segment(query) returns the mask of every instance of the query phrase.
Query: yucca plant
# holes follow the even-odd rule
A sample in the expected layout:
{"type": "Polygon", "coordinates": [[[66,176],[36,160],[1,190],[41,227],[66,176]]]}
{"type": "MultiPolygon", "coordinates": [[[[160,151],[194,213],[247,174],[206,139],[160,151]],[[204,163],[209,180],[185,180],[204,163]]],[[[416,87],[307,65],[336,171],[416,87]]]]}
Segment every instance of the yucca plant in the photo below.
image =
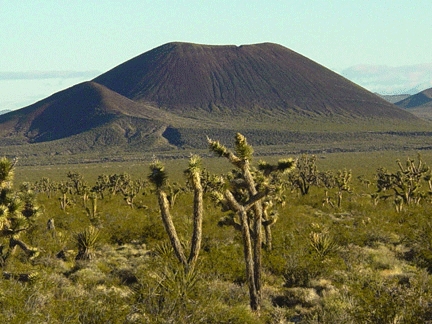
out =
{"type": "Polygon", "coordinates": [[[183,268],[169,267],[163,271],[162,275],[156,275],[159,287],[171,294],[177,299],[184,301],[184,299],[188,299],[191,292],[195,287],[199,280],[198,271],[190,271],[186,272],[183,268]]]}
{"type": "Polygon", "coordinates": [[[339,247],[327,227],[323,227],[318,224],[314,223],[311,226],[312,230],[309,234],[308,240],[311,247],[314,252],[316,252],[321,259],[333,252],[337,251],[339,247]]]}
{"type": "Polygon", "coordinates": [[[91,260],[95,254],[95,250],[100,232],[101,231],[93,226],[89,226],[89,227],[82,231],[75,234],[74,238],[76,242],[78,250],[78,253],[75,260],[91,260]]]}
{"type": "Polygon", "coordinates": [[[169,242],[165,241],[165,242],[160,243],[155,246],[154,251],[157,256],[164,258],[172,256],[173,250],[172,246],[169,242]]]}

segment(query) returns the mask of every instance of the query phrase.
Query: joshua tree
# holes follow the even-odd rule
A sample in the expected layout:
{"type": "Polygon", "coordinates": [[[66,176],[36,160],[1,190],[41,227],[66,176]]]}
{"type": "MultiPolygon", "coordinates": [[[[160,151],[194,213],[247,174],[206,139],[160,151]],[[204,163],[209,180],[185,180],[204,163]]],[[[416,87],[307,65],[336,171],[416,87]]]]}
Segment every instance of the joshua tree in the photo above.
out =
{"type": "Polygon", "coordinates": [[[87,186],[82,175],[77,172],[68,171],[67,176],[70,180],[71,186],[74,192],[73,193],[78,195],[82,195],[84,190],[87,186]]]}
{"type": "Polygon", "coordinates": [[[352,176],[352,174],[351,170],[349,170],[343,169],[345,170],[340,170],[338,171],[336,176],[335,177],[335,182],[337,190],[337,204],[338,208],[340,208],[342,203],[343,193],[344,192],[352,193],[352,190],[350,186],[349,187],[352,176]]]}
{"type": "Polygon", "coordinates": [[[351,193],[352,191],[350,184],[352,176],[351,170],[337,170],[336,176],[332,171],[320,172],[319,175],[319,179],[320,185],[324,187],[325,193],[325,197],[323,200],[323,205],[327,203],[333,207],[335,207],[330,196],[328,194],[330,189],[336,188],[337,190],[336,196],[337,204],[336,203],[337,208],[340,208],[342,204],[343,192],[351,193]]]}
{"type": "Polygon", "coordinates": [[[135,206],[135,202],[134,201],[138,194],[140,190],[144,187],[144,183],[140,180],[130,180],[121,190],[122,193],[124,197],[124,199],[128,206],[132,208],[132,210],[135,206]]]}
{"type": "Polygon", "coordinates": [[[378,169],[376,177],[377,181],[378,192],[389,190],[393,190],[395,197],[395,203],[398,211],[402,210],[403,204],[409,205],[413,203],[419,203],[422,197],[426,196],[426,193],[421,191],[422,181],[426,181],[428,184],[428,188],[430,189],[431,170],[422,160],[419,154],[417,163],[412,159],[408,158],[404,167],[399,160],[396,161],[400,170],[393,172],[389,172],[383,168],[378,169]]]}
{"type": "Polygon", "coordinates": [[[193,187],[194,196],[193,217],[193,230],[189,257],[186,257],[184,249],[179,239],[170,211],[170,207],[166,191],[168,187],[167,182],[167,177],[164,166],[159,160],[154,160],[150,165],[151,174],[148,177],[149,181],[156,186],[156,192],[161,213],[162,220],[166,231],[168,235],[176,257],[183,266],[186,272],[193,271],[195,265],[201,248],[203,212],[203,191],[201,183],[201,158],[194,154],[190,159],[188,168],[185,173],[193,187]]]}
{"type": "Polygon", "coordinates": [[[109,181],[108,188],[111,193],[113,196],[119,193],[124,193],[124,192],[130,185],[132,180],[131,179],[130,175],[126,173],[121,173],[123,174],[113,174],[109,176],[109,181]]]}
{"type": "Polygon", "coordinates": [[[43,177],[42,179],[36,182],[34,186],[36,191],[46,193],[47,197],[50,198],[51,198],[52,192],[56,191],[57,187],[57,184],[53,182],[48,178],[47,177],[43,177]]]}
{"type": "Polygon", "coordinates": [[[228,217],[226,217],[219,223],[225,225],[229,224],[242,231],[242,235],[247,279],[249,288],[250,304],[252,310],[259,311],[261,303],[261,271],[262,225],[266,226],[270,229],[271,220],[264,217],[267,203],[265,198],[271,196],[272,187],[269,181],[269,175],[277,171],[282,171],[290,169],[294,166],[293,160],[282,160],[275,166],[262,162],[260,164],[261,172],[255,172],[252,168],[250,164],[253,152],[253,148],[248,144],[245,137],[238,132],[235,137],[235,154],[217,141],[208,139],[210,150],[219,156],[227,158],[231,164],[237,168],[237,171],[230,181],[230,187],[223,192],[214,192],[214,196],[221,205],[223,211],[231,211],[228,217]]]}
{"type": "Polygon", "coordinates": [[[109,187],[110,183],[110,179],[108,175],[102,174],[104,175],[99,175],[97,180],[95,186],[92,187],[91,191],[96,193],[99,194],[99,195],[101,199],[104,199],[105,193],[105,192],[109,187]]]}
{"type": "Polygon", "coordinates": [[[66,208],[72,204],[72,202],[67,195],[71,193],[71,186],[70,182],[63,182],[63,181],[58,184],[58,188],[56,188],[60,191],[61,195],[58,199],[60,203],[60,206],[63,211],[66,211],[66,208]]]}
{"type": "Polygon", "coordinates": [[[185,188],[179,185],[179,184],[175,182],[171,184],[166,185],[167,197],[169,204],[170,208],[173,208],[177,199],[180,194],[185,192],[185,188]]]}
{"type": "Polygon", "coordinates": [[[264,230],[264,240],[263,245],[267,251],[272,251],[272,237],[271,228],[276,222],[278,218],[278,214],[274,208],[278,205],[284,206],[286,198],[284,194],[285,192],[286,180],[282,177],[284,174],[292,172],[296,167],[296,162],[291,159],[282,159],[275,165],[271,165],[264,161],[260,161],[258,167],[262,174],[257,177],[257,181],[264,182],[272,189],[262,201],[262,207],[263,213],[262,218],[262,223],[264,230]]]}
{"type": "Polygon", "coordinates": [[[296,168],[289,176],[293,188],[298,189],[302,195],[307,195],[309,192],[310,186],[318,186],[319,182],[319,175],[316,164],[316,156],[314,155],[311,156],[304,154],[296,160],[296,168]]]}
{"type": "Polygon", "coordinates": [[[14,252],[17,246],[21,248],[30,259],[35,258],[38,254],[38,250],[26,244],[20,237],[21,234],[29,229],[33,225],[34,219],[39,215],[39,208],[35,205],[35,201],[34,193],[30,190],[17,192],[12,189],[12,185],[14,174],[15,161],[13,162],[6,158],[0,158],[0,248],[0,265],[4,267],[8,259],[14,252]]]}

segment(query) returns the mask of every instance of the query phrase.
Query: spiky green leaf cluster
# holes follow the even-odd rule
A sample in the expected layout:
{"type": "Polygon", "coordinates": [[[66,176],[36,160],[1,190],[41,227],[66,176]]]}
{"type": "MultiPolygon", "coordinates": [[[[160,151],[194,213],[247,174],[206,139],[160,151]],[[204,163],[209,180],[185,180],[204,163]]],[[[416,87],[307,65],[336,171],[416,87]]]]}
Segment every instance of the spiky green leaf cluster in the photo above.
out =
{"type": "Polygon", "coordinates": [[[184,174],[188,177],[200,174],[202,169],[202,161],[200,157],[200,156],[193,154],[190,158],[188,167],[184,172],[184,174]]]}
{"type": "Polygon", "coordinates": [[[286,159],[282,159],[278,161],[277,167],[279,171],[285,172],[289,172],[295,168],[296,166],[294,159],[290,158],[286,159]]]}
{"type": "Polygon", "coordinates": [[[149,165],[151,172],[149,176],[148,175],[148,180],[152,183],[158,188],[162,188],[166,183],[167,177],[163,163],[156,159],[149,165]]]}
{"type": "Polygon", "coordinates": [[[23,208],[23,204],[22,200],[18,197],[14,197],[12,200],[11,198],[8,204],[8,207],[11,214],[15,214],[15,213],[19,212],[19,210],[23,208]]]}
{"type": "Polygon", "coordinates": [[[258,169],[264,173],[266,175],[270,174],[274,169],[274,167],[266,161],[260,160],[258,164],[258,169]]]}
{"type": "Polygon", "coordinates": [[[12,222],[12,230],[15,232],[19,232],[25,230],[29,227],[29,224],[27,220],[24,216],[20,215],[16,216],[11,218],[12,222]]]}
{"type": "Polygon", "coordinates": [[[269,175],[273,172],[278,171],[284,173],[290,172],[291,171],[296,167],[296,163],[295,162],[292,158],[287,158],[289,159],[282,159],[278,161],[277,165],[272,165],[265,161],[259,161],[258,168],[259,170],[263,172],[265,176],[269,175]]]}
{"type": "Polygon", "coordinates": [[[9,187],[10,183],[13,179],[14,173],[13,171],[14,163],[5,157],[1,157],[3,158],[0,158],[0,188],[4,188],[9,187]]]}
{"type": "Polygon", "coordinates": [[[313,250],[318,254],[320,258],[324,258],[327,255],[339,249],[339,246],[335,240],[327,227],[322,227],[318,224],[314,223],[311,226],[312,230],[309,234],[309,243],[313,250]]]}
{"type": "Polygon", "coordinates": [[[220,157],[226,157],[228,154],[229,153],[227,148],[218,141],[212,140],[209,138],[207,138],[208,144],[209,142],[209,147],[210,151],[216,154],[220,157]]]}
{"type": "Polygon", "coordinates": [[[193,155],[190,157],[188,171],[189,169],[190,173],[198,173],[201,171],[202,165],[202,161],[199,155],[193,155]]]}
{"type": "Polygon", "coordinates": [[[200,157],[200,156],[194,154],[190,156],[189,164],[188,168],[184,171],[185,176],[188,178],[188,182],[194,189],[198,186],[201,181],[200,176],[201,178],[202,168],[202,161],[200,157]]]}
{"type": "Polygon", "coordinates": [[[76,234],[75,235],[75,239],[79,249],[91,249],[95,247],[97,240],[99,236],[100,232],[97,228],[91,226],[76,234]]]}
{"type": "MultiPolygon", "coordinates": [[[[9,212],[9,210],[7,206],[5,205],[0,204],[0,217],[4,217],[6,218],[8,216],[9,212]]],[[[1,227],[1,222],[0,224],[0,229],[1,227]]]]}
{"type": "Polygon", "coordinates": [[[241,159],[250,160],[251,160],[254,151],[252,147],[253,146],[248,145],[247,141],[245,136],[239,133],[236,133],[235,140],[235,150],[237,154],[241,159]]]}
{"type": "Polygon", "coordinates": [[[222,193],[218,191],[214,191],[212,192],[211,193],[211,199],[217,204],[222,203],[220,202],[224,201],[224,197],[223,193],[222,193]]]}

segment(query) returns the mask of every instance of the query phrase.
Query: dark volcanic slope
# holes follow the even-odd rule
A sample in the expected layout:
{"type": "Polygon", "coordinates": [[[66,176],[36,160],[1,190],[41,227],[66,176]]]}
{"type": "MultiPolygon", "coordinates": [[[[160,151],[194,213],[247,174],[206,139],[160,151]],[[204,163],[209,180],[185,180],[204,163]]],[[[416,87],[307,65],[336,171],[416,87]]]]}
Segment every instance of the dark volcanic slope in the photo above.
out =
{"type": "Polygon", "coordinates": [[[183,43],[168,43],[130,60],[98,77],[93,80],[133,100],[151,103],[163,108],[188,115],[196,113],[196,108],[216,114],[219,110],[238,113],[272,109],[272,113],[292,114],[360,117],[389,117],[412,120],[413,116],[320,65],[282,46],[270,43],[241,46],[214,46],[183,43]]]}
{"type": "Polygon", "coordinates": [[[425,105],[432,106],[432,88],[423,91],[417,94],[411,96],[407,98],[396,103],[395,104],[400,107],[405,108],[417,108],[425,105]]]}
{"type": "Polygon", "coordinates": [[[161,118],[149,108],[134,102],[94,82],[85,82],[55,94],[28,107],[0,116],[0,136],[6,139],[11,138],[19,141],[42,142],[64,138],[92,130],[103,125],[109,124],[120,117],[131,116],[142,119],[142,123],[155,123],[148,118],[161,118]]]}

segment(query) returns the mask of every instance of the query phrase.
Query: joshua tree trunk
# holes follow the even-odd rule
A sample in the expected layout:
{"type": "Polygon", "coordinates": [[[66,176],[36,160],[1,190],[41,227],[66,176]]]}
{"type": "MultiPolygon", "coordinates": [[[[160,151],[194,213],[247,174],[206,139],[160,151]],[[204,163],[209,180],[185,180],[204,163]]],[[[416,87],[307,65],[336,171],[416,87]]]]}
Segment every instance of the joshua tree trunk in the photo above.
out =
{"type": "Polygon", "coordinates": [[[272,249],[272,236],[271,227],[269,226],[264,225],[265,237],[265,248],[267,251],[271,251],[272,249]]]}
{"type": "MultiPolygon", "coordinates": [[[[256,201],[252,207],[254,217],[253,222],[253,228],[252,232],[253,238],[253,270],[255,291],[253,299],[251,295],[251,308],[254,310],[258,310],[259,308],[261,297],[261,277],[262,259],[261,255],[262,245],[262,226],[261,226],[263,215],[261,201],[256,201]]],[[[250,170],[249,160],[245,160],[245,162],[242,166],[242,172],[250,194],[253,196],[257,195],[256,185],[250,170]]]]}
{"type": "Polygon", "coordinates": [[[247,212],[246,208],[238,203],[232,194],[228,189],[225,193],[225,196],[232,210],[236,211],[239,216],[240,220],[243,243],[245,263],[247,283],[248,282],[250,301],[250,306],[252,310],[259,310],[260,306],[260,291],[256,281],[257,278],[260,279],[260,276],[256,276],[257,271],[256,266],[256,258],[254,255],[254,247],[252,243],[251,235],[251,231],[249,225],[247,212]]]}
{"type": "Polygon", "coordinates": [[[169,238],[175,254],[177,258],[183,266],[187,267],[187,260],[185,256],[172,219],[171,215],[169,211],[169,204],[166,193],[162,189],[158,189],[157,193],[159,206],[161,211],[161,215],[164,226],[169,238]]]}
{"type": "Polygon", "coordinates": [[[201,248],[202,234],[203,210],[203,189],[201,183],[201,179],[199,173],[195,172],[192,176],[192,181],[194,188],[194,204],[193,227],[193,231],[190,254],[188,260],[189,268],[193,269],[198,258],[199,252],[201,248]]]}
{"type": "Polygon", "coordinates": [[[65,211],[67,206],[67,197],[66,193],[63,193],[60,199],[60,205],[62,210],[65,211]]]}
{"type": "Polygon", "coordinates": [[[263,204],[262,210],[263,212],[263,219],[262,224],[264,228],[265,238],[264,244],[265,248],[268,252],[272,250],[272,237],[271,226],[274,222],[274,219],[271,219],[268,214],[268,204],[263,204]]]}

